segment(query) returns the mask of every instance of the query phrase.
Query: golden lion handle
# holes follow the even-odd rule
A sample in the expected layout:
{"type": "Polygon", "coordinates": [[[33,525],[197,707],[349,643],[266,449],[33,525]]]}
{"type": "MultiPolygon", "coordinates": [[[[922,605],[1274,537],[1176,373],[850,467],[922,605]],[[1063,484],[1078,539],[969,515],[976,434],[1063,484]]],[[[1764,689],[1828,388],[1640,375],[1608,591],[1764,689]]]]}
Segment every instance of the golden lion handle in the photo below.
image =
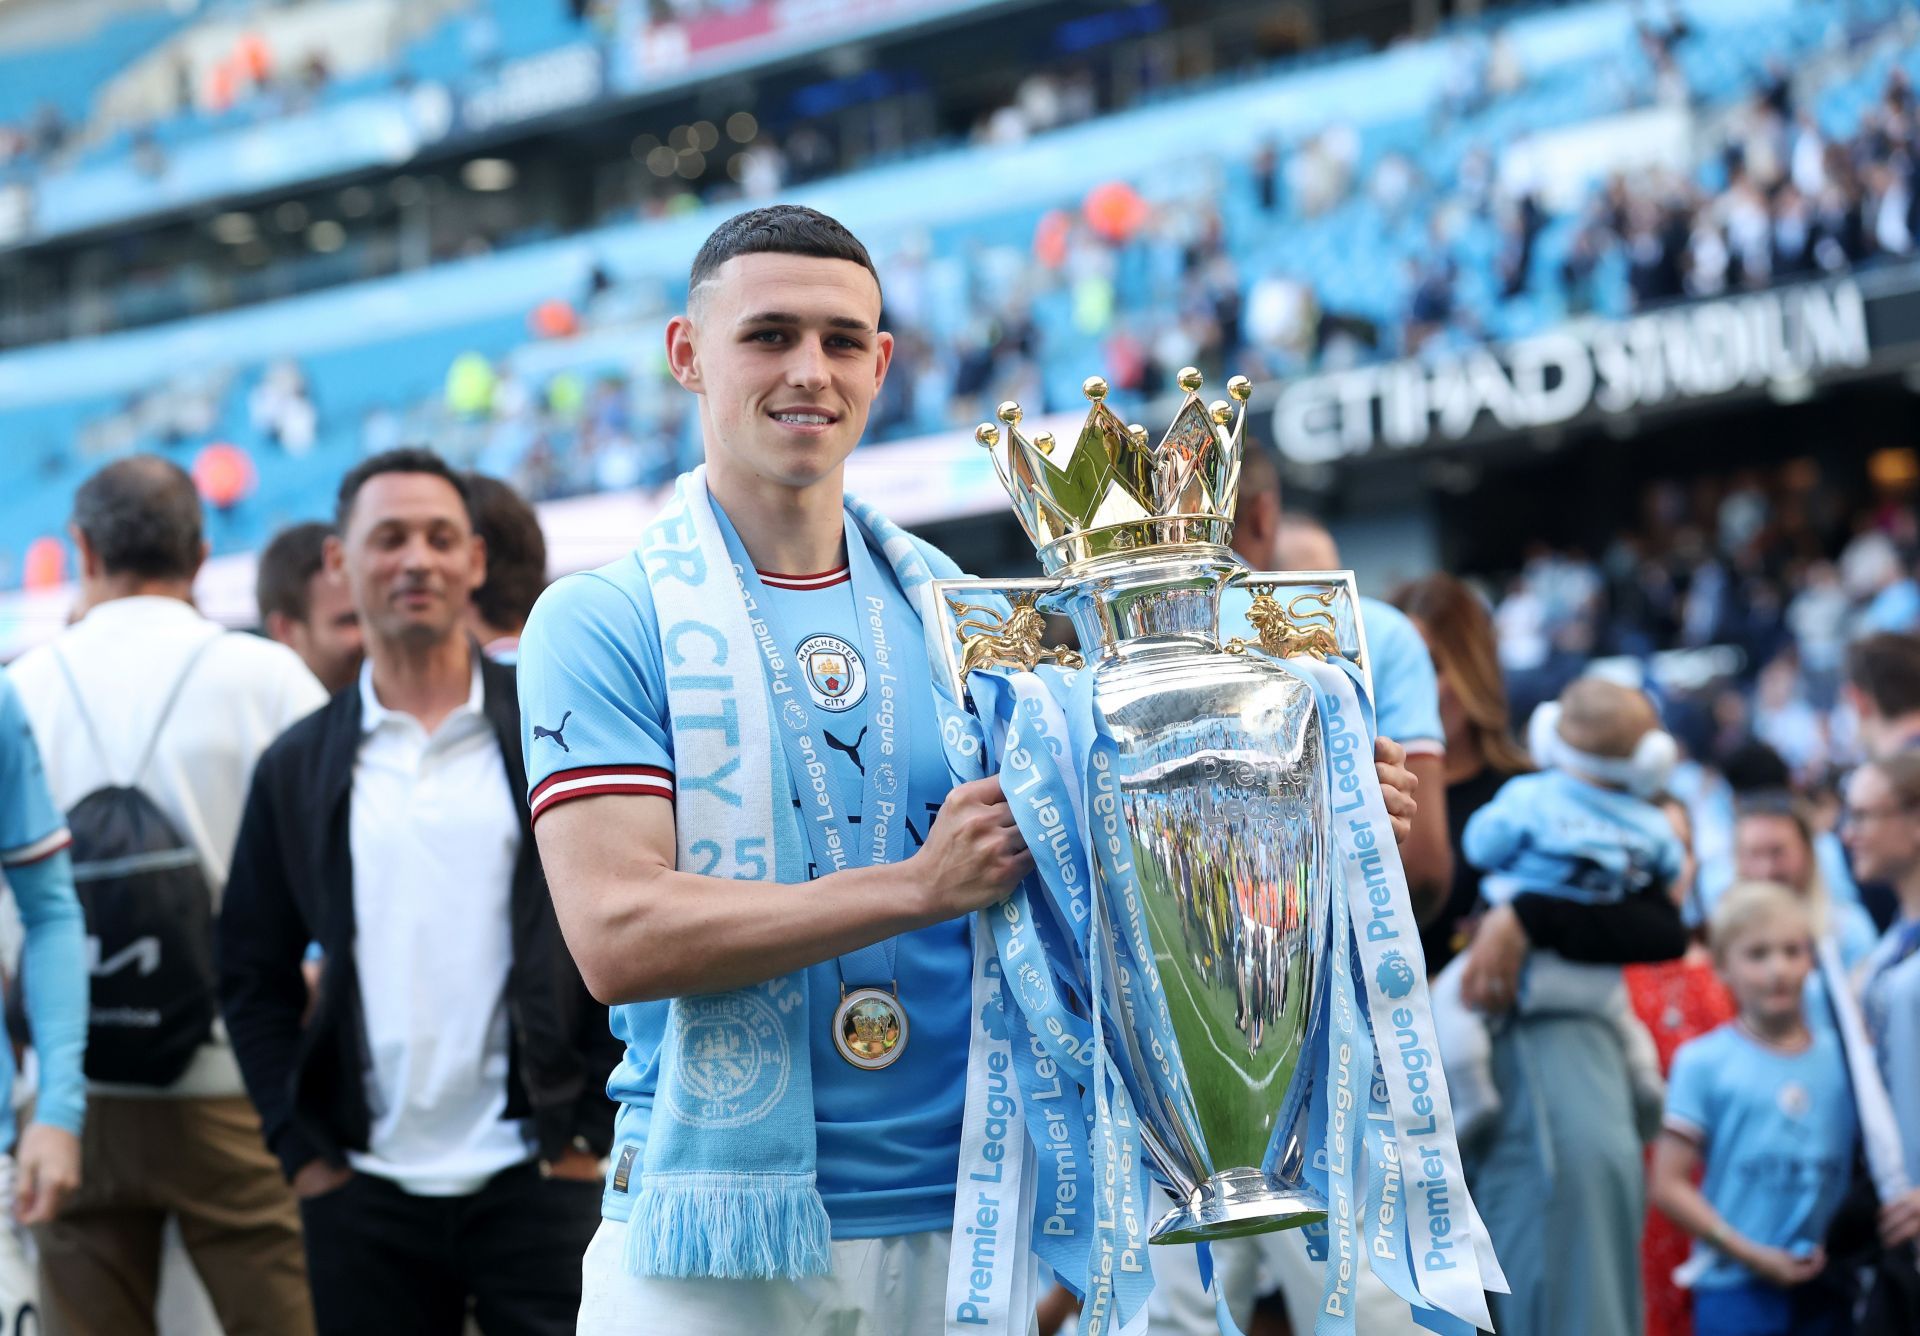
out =
{"type": "Polygon", "coordinates": [[[1006,613],[1001,613],[988,605],[966,602],[948,593],[945,599],[955,618],[952,629],[960,644],[962,673],[978,668],[1009,666],[1030,670],[1042,663],[1053,663],[1074,669],[1083,665],[1082,655],[1064,645],[1044,646],[1045,616],[1037,607],[1038,591],[1014,593],[1009,599],[1006,613]]]}
{"type": "Polygon", "coordinates": [[[1253,595],[1244,615],[1255,634],[1222,639],[1222,647],[1227,653],[1243,655],[1254,650],[1275,658],[1309,657],[1324,661],[1348,657],[1367,670],[1364,636],[1358,617],[1357,590],[1350,572],[1250,573],[1233,581],[1253,595]],[[1343,603],[1349,611],[1345,619],[1338,610],[1343,603]],[[1351,640],[1343,631],[1343,621],[1351,640]]]}

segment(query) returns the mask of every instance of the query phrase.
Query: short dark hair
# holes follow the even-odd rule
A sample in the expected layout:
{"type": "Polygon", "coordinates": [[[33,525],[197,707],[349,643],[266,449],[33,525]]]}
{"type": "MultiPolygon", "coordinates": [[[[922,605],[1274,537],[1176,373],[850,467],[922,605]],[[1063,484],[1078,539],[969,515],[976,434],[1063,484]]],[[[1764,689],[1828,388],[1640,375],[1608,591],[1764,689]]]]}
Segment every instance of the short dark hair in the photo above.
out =
{"type": "Polygon", "coordinates": [[[402,447],[369,457],[349,471],[342,480],[337,495],[335,526],[341,534],[346,531],[355,500],[366,483],[376,476],[393,473],[427,474],[444,479],[459,495],[471,524],[478,525],[473,498],[464,478],[433,450],[423,447],[402,447]]]}
{"type": "Polygon", "coordinates": [[[472,596],[476,610],[489,625],[509,630],[523,627],[546,584],[547,551],[537,513],[511,486],[495,478],[475,472],[465,475],[478,532],[486,545],[486,582],[472,596]]]}
{"type": "Polygon", "coordinates": [[[768,253],[845,260],[862,266],[879,282],[878,273],[865,246],[839,221],[807,206],[782,204],[748,210],[721,223],[704,242],[691,265],[689,288],[690,294],[713,277],[720,267],[737,256],[768,253]]]}
{"type": "Polygon", "coordinates": [[[1237,498],[1242,501],[1269,494],[1279,499],[1281,492],[1281,478],[1278,460],[1274,453],[1253,435],[1248,434],[1243,437],[1241,469],[1238,481],[1237,498]]]}
{"type": "Polygon", "coordinates": [[[296,622],[304,622],[310,613],[309,582],[323,567],[325,540],[335,532],[331,524],[314,521],[289,526],[278,533],[261,553],[256,570],[256,600],[260,623],[264,627],[271,613],[279,613],[296,622]]]}
{"type": "Polygon", "coordinates": [[[1736,823],[1751,818],[1781,818],[1792,821],[1810,849],[1813,845],[1816,827],[1805,802],[1783,787],[1774,787],[1737,794],[1735,806],[1736,823]]]}
{"type": "Polygon", "coordinates": [[[1720,760],[1718,768],[1737,798],[1743,800],[1750,795],[1784,792],[1791,787],[1791,769],[1778,751],[1763,741],[1749,740],[1726,753],[1720,760]]]}
{"type": "Polygon", "coordinates": [[[1881,632],[1863,637],[1849,645],[1846,658],[1846,679],[1864,694],[1882,716],[1893,718],[1920,711],[1920,637],[1905,633],[1881,632]]]}
{"type": "Polygon", "coordinates": [[[192,479],[180,466],[154,454],[138,454],[103,466],[81,484],[75,494],[72,521],[108,575],[126,574],[151,579],[192,578],[203,557],[203,515],[200,497],[192,479]]]}

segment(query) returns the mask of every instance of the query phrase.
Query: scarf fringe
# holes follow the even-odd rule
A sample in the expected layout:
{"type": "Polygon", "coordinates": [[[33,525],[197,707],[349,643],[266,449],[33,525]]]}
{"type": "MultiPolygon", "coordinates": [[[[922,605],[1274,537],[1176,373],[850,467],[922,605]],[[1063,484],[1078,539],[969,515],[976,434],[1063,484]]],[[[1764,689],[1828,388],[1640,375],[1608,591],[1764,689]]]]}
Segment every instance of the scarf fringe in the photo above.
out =
{"type": "Polygon", "coordinates": [[[673,1278],[792,1279],[830,1274],[829,1220],[812,1174],[776,1174],[687,1172],[644,1174],[628,1222],[624,1261],[630,1274],[673,1278]]]}

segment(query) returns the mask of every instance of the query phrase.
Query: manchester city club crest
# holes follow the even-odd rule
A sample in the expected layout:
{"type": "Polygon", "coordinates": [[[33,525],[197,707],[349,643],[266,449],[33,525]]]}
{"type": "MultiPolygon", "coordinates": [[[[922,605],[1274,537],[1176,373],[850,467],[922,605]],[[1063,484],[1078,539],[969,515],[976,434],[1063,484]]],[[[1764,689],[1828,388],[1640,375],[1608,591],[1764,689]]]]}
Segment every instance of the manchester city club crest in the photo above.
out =
{"type": "Polygon", "coordinates": [[[820,633],[806,639],[796,648],[796,658],[800,664],[814,703],[820,709],[835,713],[851,709],[863,700],[867,686],[867,670],[857,650],[841,637],[820,633]]]}
{"type": "Polygon", "coordinates": [[[744,991],[683,999],[673,1012],[680,1069],[678,1083],[669,1083],[667,1099],[676,1118],[690,1126],[737,1127],[755,1124],[769,1113],[786,1090],[790,1063],[781,1023],[773,1008],[757,993],[744,991]]]}

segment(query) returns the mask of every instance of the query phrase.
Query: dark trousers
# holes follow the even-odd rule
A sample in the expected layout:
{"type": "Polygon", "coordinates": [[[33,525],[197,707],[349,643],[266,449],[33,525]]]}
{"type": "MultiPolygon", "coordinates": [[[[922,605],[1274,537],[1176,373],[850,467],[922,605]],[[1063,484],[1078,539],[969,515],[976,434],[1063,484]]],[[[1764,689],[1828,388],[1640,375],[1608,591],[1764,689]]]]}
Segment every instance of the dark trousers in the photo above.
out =
{"type": "Polygon", "coordinates": [[[544,1178],[533,1163],[503,1171],[470,1196],[416,1197],[383,1178],[357,1173],[341,1188],[300,1203],[319,1336],[379,1336],[385,1332],[421,1336],[461,1336],[470,1297],[484,1336],[560,1336],[574,1332],[580,1299],[582,1257],[599,1223],[602,1183],[544,1178]]]}
{"type": "Polygon", "coordinates": [[[1729,1288],[1697,1289],[1693,1296],[1694,1327],[1698,1336],[1842,1336],[1851,1329],[1847,1305],[1831,1288],[1817,1283],[1786,1290],[1756,1280],[1750,1284],[1729,1288]]]}

